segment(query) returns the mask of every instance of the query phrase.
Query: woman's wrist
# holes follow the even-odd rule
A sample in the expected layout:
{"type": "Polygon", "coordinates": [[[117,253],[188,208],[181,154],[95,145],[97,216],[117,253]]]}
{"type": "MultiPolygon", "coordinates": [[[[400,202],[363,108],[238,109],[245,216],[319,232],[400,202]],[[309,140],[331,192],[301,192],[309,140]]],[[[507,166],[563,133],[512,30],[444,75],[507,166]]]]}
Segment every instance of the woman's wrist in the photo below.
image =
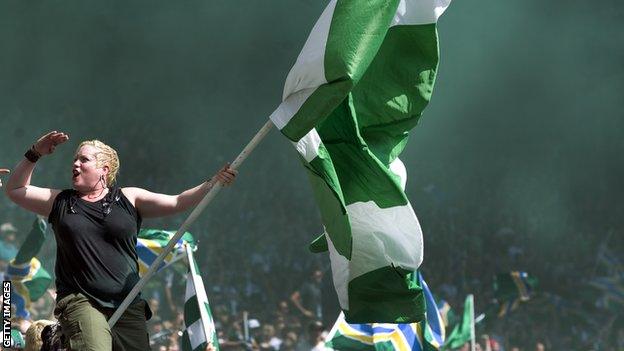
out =
{"type": "Polygon", "coordinates": [[[29,161],[33,163],[35,163],[41,158],[42,154],[36,150],[35,145],[34,143],[26,152],[24,155],[25,158],[29,161]]]}
{"type": "Polygon", "coordinates": [[[210,188],[211,187],[214,186],[215,183],[214,178],[215,177],[212,177],[207,180],[206,181],[206,182],[210,188]]]}

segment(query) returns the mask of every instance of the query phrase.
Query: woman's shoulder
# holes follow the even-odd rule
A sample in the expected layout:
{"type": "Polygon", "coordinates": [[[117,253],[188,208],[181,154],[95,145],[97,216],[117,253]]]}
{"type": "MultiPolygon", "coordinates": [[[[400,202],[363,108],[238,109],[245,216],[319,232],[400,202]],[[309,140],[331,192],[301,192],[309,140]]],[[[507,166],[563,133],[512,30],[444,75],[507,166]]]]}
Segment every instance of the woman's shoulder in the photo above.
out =
{"type": "Polygon", "coordinates": [[[137,195],[139,192],[144,191],[144,189],[136,187],[121,187],[120,190],[121,194],[134,206],[136,201],[137,195]]]}

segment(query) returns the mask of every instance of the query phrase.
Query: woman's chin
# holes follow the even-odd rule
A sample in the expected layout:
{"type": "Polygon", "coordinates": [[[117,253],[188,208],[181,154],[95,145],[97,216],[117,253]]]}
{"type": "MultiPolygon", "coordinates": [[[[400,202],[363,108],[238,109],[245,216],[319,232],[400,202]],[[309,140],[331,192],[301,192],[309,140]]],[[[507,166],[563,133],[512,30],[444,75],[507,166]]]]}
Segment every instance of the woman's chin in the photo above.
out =
{"type": "Polygon", "coordinates": [[[72,188],[75,190],[80,192],[85,190],[85,186],[81,184],[75,180],[72,183],[72,188]]]}

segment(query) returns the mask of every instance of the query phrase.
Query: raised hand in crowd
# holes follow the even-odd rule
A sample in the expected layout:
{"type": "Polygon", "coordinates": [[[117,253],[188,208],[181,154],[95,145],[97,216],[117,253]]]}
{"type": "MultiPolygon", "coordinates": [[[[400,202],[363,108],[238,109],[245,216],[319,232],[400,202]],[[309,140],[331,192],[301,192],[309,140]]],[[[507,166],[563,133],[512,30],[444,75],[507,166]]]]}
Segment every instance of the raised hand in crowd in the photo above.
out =
{"type": "MultiPolygon", "coordinates": [[[[10,173],[10,169],[0,168],[0,175],[6,174],[10,173]]],[[[2,187],[2,181],[0,177],[0,187],[2,187]]]]}

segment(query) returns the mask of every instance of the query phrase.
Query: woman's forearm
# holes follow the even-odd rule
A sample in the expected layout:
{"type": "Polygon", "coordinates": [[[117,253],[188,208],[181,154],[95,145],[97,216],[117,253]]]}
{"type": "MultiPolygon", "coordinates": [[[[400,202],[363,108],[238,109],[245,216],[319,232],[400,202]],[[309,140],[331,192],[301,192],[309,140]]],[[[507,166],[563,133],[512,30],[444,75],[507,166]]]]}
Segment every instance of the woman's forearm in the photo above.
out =
{"type": "Polygon", "coordinates": [[[209,180],[193,188],[187,190],[177,195],[176,207],[176,211],[184,211],[196,206],[213,187],[217,182],[221,182],[224,186],[230,185],[234,180],[237,174],[237,171],[230,168],[229,164],[227,164],[222,168],[209,180]]]}
{"type": "Polygon", "coordinates": [[[198,205],[199,203],[204,197],[213,187],[216,182],[211,179],[195,187],[184,191],[177,195],[176,212],[182,212],[194,207],[198,205]]]}

